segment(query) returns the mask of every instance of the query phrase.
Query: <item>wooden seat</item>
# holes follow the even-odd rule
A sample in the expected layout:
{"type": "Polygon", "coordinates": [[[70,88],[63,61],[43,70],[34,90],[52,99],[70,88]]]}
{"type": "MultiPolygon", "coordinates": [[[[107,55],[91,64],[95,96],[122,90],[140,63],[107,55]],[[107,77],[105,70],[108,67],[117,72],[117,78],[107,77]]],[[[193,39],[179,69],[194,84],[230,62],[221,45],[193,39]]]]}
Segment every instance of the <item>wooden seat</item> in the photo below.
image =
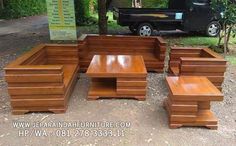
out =
{"type": "Polygon", "coordinates": [[[144,59],[145,64],[148,71],[150,71],[163,72],[166,48],[166,43],[162,38],[158,37],[146,37],[128,36],[124,36],[98,35],[82,35],[79,39],[78,41],[80,62],[80,66],[82,71],[87,71],[87,69],[94,55],[141,55],[144,59]]]}
{"type": "Polygon", "coordinates": [[[65,65],[63,66],[64,76],[64,84],[67,89],[68,87],[68,86],[70,83],[71,81],[72,83],[73,77],[76,73],[77,75],[78,69],[78,65],[65,65]]]}
{"type": "Polygon", "coordinates": [[[6,80],[8,83],[8,90],[11,97],[11,101],[12,111],[13,114],[24,114],[24,113],[40,111],[40,112],[47,111],[58,113],[64,113],[67,108],[67,103],[70,95],[73,89],[77,77],[77,73],[79,69],[78,62],[78,52],[77,45],[39,45],[15,60],[5,68],[6,75],[5,76],[6,80]]]}
{"type": "Polygon", "coordinates": [[[222,89],[221,86],[224,80],[224,74],[226,70],[227,65],[226,64],[226,60],[216,53],[207,48],[202,48],[182,47],[171,47],[169,65],[169,75],[180,76],[203,76],[207,77],[220,91],[222,89]]]}

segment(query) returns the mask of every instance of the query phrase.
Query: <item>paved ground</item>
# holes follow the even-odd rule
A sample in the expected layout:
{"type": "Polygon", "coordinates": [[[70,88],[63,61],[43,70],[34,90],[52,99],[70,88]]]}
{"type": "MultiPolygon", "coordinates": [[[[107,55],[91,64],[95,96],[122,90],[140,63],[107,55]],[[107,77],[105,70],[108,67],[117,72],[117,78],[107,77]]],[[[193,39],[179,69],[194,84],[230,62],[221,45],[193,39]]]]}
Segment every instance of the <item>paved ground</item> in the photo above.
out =
{"type": "Polygon", "coordinates": [[[162,102],[167,95],[167,91],[164,79],[164,74],[149,73],[148,78],[148,92],[146,101],[126,100],[109,100],[87,101],[86,99],[89,83],[89,79],[83,74],[80,75],[81,77],[78,81],[69,102],[69,106],[68,111],[64,114],[57,115],[49,113],[34,113],[21,116],[15,116],[11,115],[9,96],[7,92],[7,85],[4,79],[4,74],[3,67],[32,46],[42,42],[49,42],[48,37],[47,28],[44,24],[35,29],[28,28],[17,33],[0,35],[0,126],[0,146],[37,145],[84,145],[89,146],[98,145],[104,146],[108,145],[131,146],[154,146],[158,145],[163,146],[196,145],[219,146],[223,145],[232,146],[236,146],[236,66],[229,65],[226,75],[223,91],[225,95],[224,102],[212,102],[212,108],[219,120],[219,130],[210,130],[203,128],[182,128],[174,130],[169,129],[167,124],[168,122],[166,113],[162,106],[162,102]],[[53,128],[32,128],[39,126],[38,123],[42,123],[45,126],[56,126],[53,128]],[[65,127],[61,128],[55,128],[59,122],[63,122],[65,127]],[[68,124],[77,122],[73,128],[68,124]]]}
{"type": "Polygon", "coordinates": [[[6,21],[2,20],[0,20],[0,36],[3,35],[15,33],[18,33],[27,30],[31,30],[40,28],[45,25],[47,25],[47,17],[45,16],[33,16],[31,17],[23,18],[11,20],[6,21]]]}

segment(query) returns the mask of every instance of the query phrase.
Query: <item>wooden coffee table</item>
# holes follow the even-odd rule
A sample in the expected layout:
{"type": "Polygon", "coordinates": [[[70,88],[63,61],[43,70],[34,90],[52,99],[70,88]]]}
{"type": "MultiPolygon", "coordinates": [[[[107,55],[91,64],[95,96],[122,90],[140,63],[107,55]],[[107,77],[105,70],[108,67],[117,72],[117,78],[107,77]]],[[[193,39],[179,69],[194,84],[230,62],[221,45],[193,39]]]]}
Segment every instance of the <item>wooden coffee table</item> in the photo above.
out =
{"type": "Polygon", "coordinates": [[[196,76],[181,76],[179,77],[167,77],[166,79],[169,89],[170,93],[169,94],[168,99],[166,99],[164,103],[165,107],[168,112],[169,116],[169,124],[170,128],[177,128],[183,126],[204,126],[211,129],[217,129],[217,119],[214,115],[210,109],[210,101],[223,101],[223,96],[221,92],[205,77],[196,76]]]}
{"type": "Polygon", "coordinates": [[[146,82],[147,73],[145,65],[142,56],[119,55],[95,55],[92,60],[86,73],[90,77],[92,81],[90,87],[88,95],[88,99],[93,100],[97,99],[101,97],[108,98],[134,98],[140,100],[145,100],[146,92],[147,80],[146,82]]]}

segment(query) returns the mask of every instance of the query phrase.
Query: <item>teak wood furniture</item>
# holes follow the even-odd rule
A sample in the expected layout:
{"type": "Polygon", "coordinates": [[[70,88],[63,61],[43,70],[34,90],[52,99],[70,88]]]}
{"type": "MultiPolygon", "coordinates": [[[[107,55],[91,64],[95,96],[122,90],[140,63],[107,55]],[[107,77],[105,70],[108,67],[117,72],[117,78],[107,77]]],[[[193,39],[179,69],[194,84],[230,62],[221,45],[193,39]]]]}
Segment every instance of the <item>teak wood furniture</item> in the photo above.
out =
{"type": "Polygon", "coordinates": [[[169,124],[170,128],[177,128],[183,126],[204,126],[211,129],[217,129],[217,119],[211,111],[210,108],[210,101],[223,101],[223,96],[221,92],[205,77],[193,76],[181,76],[179,77],[167,77],[166,80],[169,88],[169,92],[168,99],[165,100],[164,105],[168,112],[169,118],[169,124]]]}
{"type": "Polygon", "coordinates": [[[147,82],[146,79],[147,73],[145,65],[142,56],[122,55],[95,55],[92,60],[86,73],[90,77],[92,78],[92,81],[88,95],[88,99],[93,100],[97,99],[100,97],[126,98],[131,97],[135,98],[139,100],[145,100],[147,82]]]}
{"type": "Polygon", "coordinates": [[[226,60],[218,54],[207,48],[202,48],[182,47],[171,47],[169,65],[169,72],[171,75],[180,76],[206,76],[220,91],[222,88],[221,86],[224,80],[224,74],[226,70],[227,64],[226,60]]]}
{"type": "Polygon", "coordinates": [[[108,35],[83,35],[79,38],[78,42],[79,52],[80,63],[80,67],[82,71],[86,71],[94,55],[142,55],[147,69],[149,71],[163,72],[164,64],[166,49],[166,42],[160,37],[150,37],[128,36],[122,36],[114,35],[116,36],[108,35]]]}
{"type": "Polygon", "coordinates": [[[5,68],[6,75],[5,76],[6,80],[8,83],[8,90],[11,97],[10,102],[11,100],[12,112],[14,114],[23,114],[28,112],[43,111],[50,111],[56,113],[62,113],[66,111],[68,99],[73,89],[74,84],[75,84],[79,67],[78,66],[79,62],[77,45],[39,45],[15,60],[5,68]]]}

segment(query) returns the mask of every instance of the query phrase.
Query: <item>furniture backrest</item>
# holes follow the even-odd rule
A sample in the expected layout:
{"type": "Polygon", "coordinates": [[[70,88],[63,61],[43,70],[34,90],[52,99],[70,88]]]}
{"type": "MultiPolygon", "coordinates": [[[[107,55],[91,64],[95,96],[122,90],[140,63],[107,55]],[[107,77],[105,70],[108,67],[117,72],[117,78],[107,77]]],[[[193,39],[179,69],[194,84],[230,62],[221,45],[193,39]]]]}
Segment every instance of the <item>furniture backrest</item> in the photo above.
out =
{"type": "Polygon", "coordinates": [[[187,76],[206,76],[217,88],[221,90],[221,86],[224,80],[224,74],[226,70],[227,64],[226,60],[218,54],[211,50],[207,48],[200,48],[176,47],[172,47],[171,49],[169,65],[169,69],[170,73],[174,71],[175,70],[171,67],[177,67],[178,73],[178,75],[187,76]]]}
{"type": "Polygon", "coordinates": [[[224,58],[217,53],[213,51],[208,48],[203,48],[201,51],[200,57],[203,58],[215,58],[222,59],[224,58]]]}
{"type": "Polygon", "coordinates": [[[192,57],[196,58],[200,57],[201,51],[203,49],[199,48],[183,47],[171,47],[169,58],[170,58],[169,61],[169,68],[172,67],[179,67],[180,63],[180,58],[183,57],[192,57]]]}
{"type": "Polygon", "coordinates": [[[101,55],[108,55],[106,54],[113,55],[137,55],[154,54],[156,49],[159,49],[159,55],[155,56],[161,58],[161,60],[165,60],[163,59],[165,56],[166,42],[165,42],[159,37],[149,37],[129,36],[122,36],[114,35],[116,36],[108,35],[82,35],[79,39],[80,57],[82,58],[89,54],[96,55],[94,54],[101,55]]]}
{"type": "Polygon", "coordinates": [[[18,59],[10,64],[21,65],[42,65],[46,64],[47,60],[46,55],[47,55],[46,53],[46,49],[45,51],[44,45],[38,45],[38,46],[27,52],[18,58],[16,58],[18,59]]]}
{"type": "Polygon", "coordinates": [[[90,35],[82,35],[78,40],[79,55],[80,61],[80,70],[82,71],[86,71],[94,55],[141,55],[144,59],[145,64],[148,71],[163,72],[166,49],[166,42],[160,37],[145,37],[135,36],[103,35],[92,35],[88,34],[90,35]]]}
{"type": "Polygon", "coordinates": [[[99,36],[101,37],[93,36],[89,36],[88,39],[88,43],[90,51],[94,52],[92,53],[97,53],[106,54],[108,53],[113,55],[118,53],[121,55],[123,55],[133,53],[153,53],[153,51],[155,47],[155,38],[150,39],[133,37],[123,37],[115,36],[117,37],[109,36],[111,37],[105,36],[99,36]]]}
{"type": "Polygon", "coordinates": [[[64,45],[56,44],[46,44],[45,47],[46,52],[47,56],[46,55],[47,60],[47,64],[78,64],[79,62],[79,56],[78,45],[70,44],[62,44],[64,45]]]}
{"type": "Polygon", "coordinates": [[[206,76],[217,88],[221,90],[222,89],[221,86],[224,80],[224,74],[226,70],[227,66],[226,63],[227,63],[224,59],[212,58],[188,58],[182,57],[184,58],[181,58],[180,72],[179,75],[186,76],[206,76]]]}

